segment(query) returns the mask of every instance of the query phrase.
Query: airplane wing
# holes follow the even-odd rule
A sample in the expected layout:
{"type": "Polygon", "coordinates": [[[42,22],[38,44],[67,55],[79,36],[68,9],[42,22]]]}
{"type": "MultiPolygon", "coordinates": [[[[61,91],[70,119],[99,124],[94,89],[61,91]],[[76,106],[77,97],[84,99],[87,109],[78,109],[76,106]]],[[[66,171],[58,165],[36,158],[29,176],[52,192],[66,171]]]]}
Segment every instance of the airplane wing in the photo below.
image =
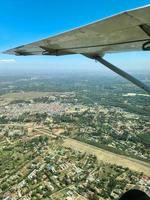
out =
{"type": "Polygon", "coordinates": [[[6,51],[3,53],[18,55],[56,55],[79,54],[83,54],[88,56],[97,55],[103,55],[106,53],[122,52],[135,51],[146,50],[150,50],[149,44],[150,38],[150,5],[144,7],[133,10],[127,11],[111,17],[95,22],[85,26],[80,27],[70,31],[54,36],[29,44],[21,46],[6,51]]]}

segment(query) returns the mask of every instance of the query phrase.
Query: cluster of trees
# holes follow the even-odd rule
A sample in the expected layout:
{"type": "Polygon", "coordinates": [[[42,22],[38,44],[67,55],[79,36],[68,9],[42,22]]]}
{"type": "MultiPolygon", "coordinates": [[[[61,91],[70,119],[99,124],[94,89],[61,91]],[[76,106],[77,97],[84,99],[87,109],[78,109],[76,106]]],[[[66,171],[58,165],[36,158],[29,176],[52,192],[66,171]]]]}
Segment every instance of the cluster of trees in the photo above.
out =
{"type": "Polygon", "coordinates": [[[26,112],[21,115],[16,119],[12,119],[12,121],[21,122],[38,122],[36,123],[40,122],[44,122],[48,116],[48,114],[46,112],[42,113],[31,114],[28,112],[26,112]]]}
{"type": "Polygon", "coordinates": [[[10,104],[16,104],[27,103],[31,103],[31,101],[29,100],[25,100],[19,99],[17,100],[18,99],[11,101],[10,104]]]}
{"type": "Polygon", "coordinates": [[[0,116],[0,124],[5,124],[9,122],[9,119],[5,116],[0,116]]]}
{"type": "Polygon", "coordinates": [[[31,148],[31,149],[36,146],[40,144],[45,145],[49,144],[48,143],[48,139],[49,140],[48,136],[44,135],[42,137],[42,135],[38,137],[36,137],[34,138],[29,141],[25,142],[22,144],[21,144],[24,148],[25,149],[31,148]]]}
{"type": "Polygon", "coordinates": [[[55,101],[55,100],[50,98],[46,96],[47,97],[43,97],[33,98],[33,101],[36,103],[51,103],[55,101]]]}
{"type": "Polygon", "coordinates": [[[150,147],[150,132],[146,132],[144,133],[139,135],[139,136],[141,140],[145,145],[146,147],[150,147]]]}

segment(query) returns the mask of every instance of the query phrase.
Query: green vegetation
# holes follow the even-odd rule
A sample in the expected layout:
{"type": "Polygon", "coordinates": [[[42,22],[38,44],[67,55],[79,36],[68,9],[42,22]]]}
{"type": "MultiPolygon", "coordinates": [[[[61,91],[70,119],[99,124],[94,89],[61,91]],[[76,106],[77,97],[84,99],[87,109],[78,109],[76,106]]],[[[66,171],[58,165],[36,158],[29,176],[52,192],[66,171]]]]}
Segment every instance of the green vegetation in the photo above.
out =
{"type": "MultiPolygon", "coordinates": [[[[129,165],[129,168],[125,168],[122,163],[114,165],[105,162],[105,158],[97,160],[96,155],[86,154],[87,151],[80,151],[65,147],[64,141],[75,139],[85,143],[84,145],[90,144],[94,153],[94,146],[107,150],[108,154],[113,153],[138,159],[147,162],[135,161],[143,164],[144,169],[148,169],[150,158],[150,131],[149,133],[150,117],[149,96],[142,93],[142,91],[126,81],[111,77],[104,77],[97,75],[62,75],[55,77],[54,75],[41,77],[37,76],[15,76],[10,77],[2,76],[0,80],[0,199],[29,199],[33,200],[44,199],[62,200],[72,198],[76,199],[97,200],[102,198],[110,200],[113,199],[118,199],[125,190],[137,187],[137,182],[144,191],[149,192],[149,182],[148,172],[138,168],[136,173],[129,165]]],[[[148,80],[149,75],[140,75],[144,81],[148,80]]]]}
{"type": "Polygon", "coordinates": [[[150,132],[146,132],[142,134],[141,133],[139,137],[141,138],[142,142],[149,146],[150,146],[150,132]]]}

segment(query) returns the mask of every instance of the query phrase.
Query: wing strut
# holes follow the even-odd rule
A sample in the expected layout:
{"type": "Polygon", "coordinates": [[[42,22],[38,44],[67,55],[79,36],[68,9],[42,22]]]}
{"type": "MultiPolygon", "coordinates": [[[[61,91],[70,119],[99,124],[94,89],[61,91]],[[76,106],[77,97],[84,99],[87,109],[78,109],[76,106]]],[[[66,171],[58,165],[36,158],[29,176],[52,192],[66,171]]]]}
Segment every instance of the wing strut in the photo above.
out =
{"type": "Polygon", "coordinates": [[[94,57],[87,56],[89,57],[93,59],[94,59],[107,67],[116,73],[128,80],[134,84],[141,88],[145,91],[150,95],[150,87],[146,85],[140,81],[124,71],[115,66],[104,59],[100,56],[92,56],[94,57]]]}

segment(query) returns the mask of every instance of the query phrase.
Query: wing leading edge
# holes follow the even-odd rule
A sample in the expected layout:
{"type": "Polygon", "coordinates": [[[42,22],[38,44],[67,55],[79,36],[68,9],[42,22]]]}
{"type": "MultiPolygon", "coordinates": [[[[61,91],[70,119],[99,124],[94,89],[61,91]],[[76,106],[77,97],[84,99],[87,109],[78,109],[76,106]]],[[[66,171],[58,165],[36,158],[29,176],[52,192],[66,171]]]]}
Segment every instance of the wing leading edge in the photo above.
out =
{"type": "Polygon", "coordinates": [[[132,51],[149,50],[150,32],[150,4],[148,6],[124,12],[119,14],[96,22],[61,34],[51,37],[29,44],[21,46],[3,52],[7,54],[22,55],[57,55],[78,54],[82,54],[91,56],[98,55],[103,55],[106,53],[125,52],[132,51]]]}

